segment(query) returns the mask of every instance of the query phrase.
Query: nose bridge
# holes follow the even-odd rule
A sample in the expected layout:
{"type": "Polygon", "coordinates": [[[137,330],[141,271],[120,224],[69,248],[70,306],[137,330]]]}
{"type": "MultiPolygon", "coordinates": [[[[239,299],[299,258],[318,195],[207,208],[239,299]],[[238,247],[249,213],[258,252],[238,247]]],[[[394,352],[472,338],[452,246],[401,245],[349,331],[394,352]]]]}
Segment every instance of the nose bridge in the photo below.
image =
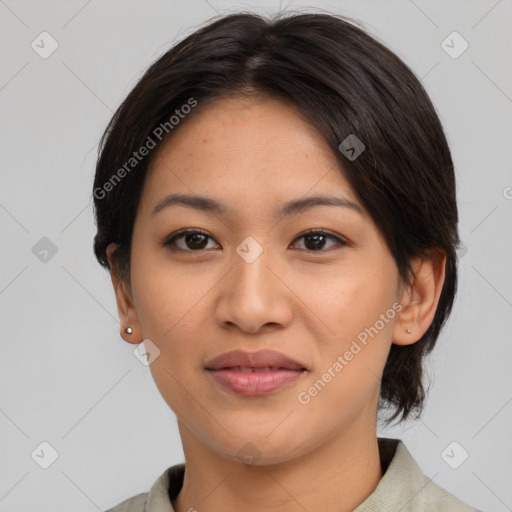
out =
{"type": "Polygon", "coordinates": [[[270,269],[278,266],[271,250],[266,248],[252,237],[247,237],[237,247],[232,259],[234,267],[226,283],[227,288],[223,289],[218,315],[221,322],[235,324],[242,329],[249,332],[255,332],[266,324],[286,324],[291,319],[291,309],[285,293],[285,287],[270,269]]]}
{"type": "Polygon", "coordinates": [[[270,250],[252,236],[248,236],[238,245],[233,256],[235,269],[234,267],[233,283],[234,291],[240,300],[252,302],[255,307],[259,301],[262,307],[272,301],[272,295],[277,292],[272,290],[273,287],[271,281],[272,274],[267,267],[272,265],[271,261],[272,257],[270,250]]]}

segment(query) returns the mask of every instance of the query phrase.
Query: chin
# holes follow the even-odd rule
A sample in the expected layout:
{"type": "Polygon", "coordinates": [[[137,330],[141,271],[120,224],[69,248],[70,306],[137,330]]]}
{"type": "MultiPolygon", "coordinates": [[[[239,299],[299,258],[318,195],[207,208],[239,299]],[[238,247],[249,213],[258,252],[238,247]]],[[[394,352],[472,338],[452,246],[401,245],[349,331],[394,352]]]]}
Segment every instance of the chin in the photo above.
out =
{"type": "Polygon", "coordinates": [[[236,440],[230,439],[228,447],[224,450],[219,450],[218,453],[231,460],[238,462],[247,466],[262,466],[279,464],[292,460],[307,450],[298,446],[296,437],[290,433],[284,432],[280,439],[277,438],[272,440],[268,438],[269,431],[257,436],[250,436],[246,434],[237,437],[236,440]],[[294,444],[290,445],[291,440],[294,444]]]}

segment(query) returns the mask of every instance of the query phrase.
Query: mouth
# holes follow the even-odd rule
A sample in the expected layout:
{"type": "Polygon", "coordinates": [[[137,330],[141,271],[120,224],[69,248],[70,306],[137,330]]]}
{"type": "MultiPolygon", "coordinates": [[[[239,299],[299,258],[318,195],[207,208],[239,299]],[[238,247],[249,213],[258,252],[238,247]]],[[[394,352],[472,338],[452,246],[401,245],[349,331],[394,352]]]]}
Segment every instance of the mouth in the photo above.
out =
{"type": "MultiPolygon", "coordinates": [[[[229,367],[219,368],[216,370],[228,370],[241,372],[245,373],[254,372],[273,372],[281,370],[296,371],[289,368],[276,366],[258,367],[250,367],[234,366],[229,367]]],[[[214,370],[216,369],[206,368],[210,370],[214,370]]],[[[305,369],[300,370],[306,370],[305,369]]]]}
{"type": "Polygon", "coordinates": [[[215,370],[211,369],[207,370],[215,383],[231,393],[243,396],[261,396],[271,394],[290,386],[298,380],[304,374],[308,372],[305,370],[293,370],[281,368],[272,369],[268,367],[264,368],[250,368],[230,367],[215,370]]]}
{"type": "Polygon", "coordinates": [[[280,369],[287,370],[307,370],[305,365],[279,352],[271,350],[262,350],[255,352],[251,352],[239,350],[235,350],[220,355],[208,361],[204,367],[208,370],[233,369],[252,371],[252,370],[275,371],[280,369]]]}
{"type": "Polygon", "coordinates": [[[211,360],[205,365],[205,369],[212,376],[213,380],[225,390],[241,396],[260,396],[270,394],[289,386],[295,382],[304,374],[308,372],[307,368],[302,364],[279,352],[266,350],[257,352],[234,351],[223,354],[211,360]]]}

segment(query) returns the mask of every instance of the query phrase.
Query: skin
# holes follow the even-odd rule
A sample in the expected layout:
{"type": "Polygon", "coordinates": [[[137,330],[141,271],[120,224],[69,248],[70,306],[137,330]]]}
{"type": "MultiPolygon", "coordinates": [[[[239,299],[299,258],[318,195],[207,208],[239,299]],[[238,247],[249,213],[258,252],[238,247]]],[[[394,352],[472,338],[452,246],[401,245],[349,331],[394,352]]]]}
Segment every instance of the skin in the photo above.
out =
{"type": "Polygon", "coordinates": [[[161,395],[177,416],[186,462],[184,485],[173,505],[176,511],[261,510],[297,511],[353,510],[373,492],[383,476],[377,443],[376,422],[380,380],[391,344],[412,344],[424,334],[434,317],[444,278],[445,255],[435,251],[413,262],[415,277],[410,287],[402,282],[389,249],[343,175],[343,170],[322,136],[303,119],[296,108],[278,100],[226,97],[209,104],[185,121],[159,151],[146,178],[134,227],[131,255],[131,285],[119,279],[114,269],[112,276],[121,323],[121,335],[129,344],[149,339],[161,352],[149,367],[161,395]],[[290,386],[264,397],[242,397],[221,389],[203,367],[212,357],[234,349],[253,351],[266,348],[280,351],[305,365],[309,370],[290,386]],[[297,395],[318,380],[365,328],[372,326],[395,303],[402,308],[307,405],[299,403],[297,395]],[[317,194],[340,196],[361,206],[362,214],[348,207],[318,206],[289,217],[274,218],[273,211],[287,201],[317,194]],[[226,214],[211,213],[176,204],[152,215],[158,202],[172,192],[209,196],[226,205],[226,214]],[[209,233],[202,250],[183,237],[176,242],[182,250],[173,251],[161,243],[182,228],[199,228],[209,233]],[[256,239],[264,252],[249,264],[235,250],[248,235],[256,239]],[[348,244],[326,237],[320,250],[312,250],[315,240],[298,236],[307,229],[324,229],[348,244]],[[237,454],[244,447],[255,454],[253,461],[242,461],[237,454]],[[123,332],[128,325],[134,330],[131,336],[123,332]]]}

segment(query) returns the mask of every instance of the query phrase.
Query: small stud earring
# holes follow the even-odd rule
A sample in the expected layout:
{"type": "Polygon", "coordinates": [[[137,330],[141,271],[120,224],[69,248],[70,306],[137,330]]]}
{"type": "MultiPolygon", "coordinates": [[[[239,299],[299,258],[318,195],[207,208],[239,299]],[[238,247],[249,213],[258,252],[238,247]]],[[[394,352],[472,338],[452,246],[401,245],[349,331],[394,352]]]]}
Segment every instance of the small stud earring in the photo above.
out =
{"type": "Polygon", "coordinates": [[[127,327],[125,330],[125,333],[129,335],[130,335],[134,332],[133,331],[131,327],[127,327]]]}
{"type": "Polygon", "coordinates": [[[409,334],[411,334],[411,330],[410,329],[406,329],[406,333],[409,334]]]}

